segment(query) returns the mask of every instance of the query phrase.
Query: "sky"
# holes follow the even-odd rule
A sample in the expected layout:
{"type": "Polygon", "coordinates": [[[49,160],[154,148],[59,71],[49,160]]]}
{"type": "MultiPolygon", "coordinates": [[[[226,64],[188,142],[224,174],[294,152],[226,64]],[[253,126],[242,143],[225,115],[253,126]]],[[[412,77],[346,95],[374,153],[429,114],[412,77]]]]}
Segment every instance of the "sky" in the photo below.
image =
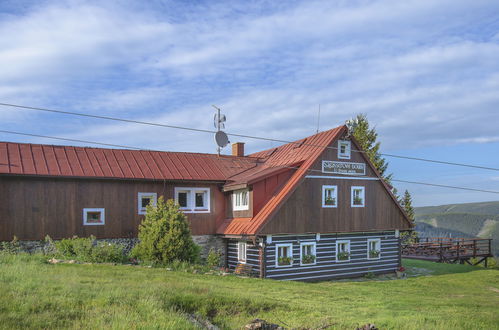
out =
{"type": "MultiPolygon", "coordinates": [[[[296,140],[340,125],[357,114],[364,113],[378,132],[382,152],[499,168],[499,2],[474,0],[358,1],[48,1],[0,0],[0,102],[119,117],[213,130],[214,105],[220,107],[227,118],[225,131],[286,140],[296,140]]],[[[0,129],[172,151],[216,152],[213,137],[209,134],[28,111],[0,106],[0,129]]],[[[387,158],[395,179],[425,182],[499,191],[499,172],[387,158]]],[[[416,206],[499,200],[496,194],[395,183],[398,191],[409,190],[416,206]]],[[[80,145],[73,143],[0,133],[0,141],[80,145]]],[[[278,146],[275,142],[230,137],[231,142],[245,142],[247,153],[278,146]]],[[[222,153],[230,153],[228,146],[222,153]]]]}

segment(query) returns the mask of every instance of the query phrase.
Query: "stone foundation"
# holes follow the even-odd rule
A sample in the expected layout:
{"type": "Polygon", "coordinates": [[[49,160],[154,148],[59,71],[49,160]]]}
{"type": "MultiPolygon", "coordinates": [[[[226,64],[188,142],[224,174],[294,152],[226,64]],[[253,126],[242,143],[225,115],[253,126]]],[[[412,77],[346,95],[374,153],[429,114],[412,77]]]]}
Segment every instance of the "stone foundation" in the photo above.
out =
{"type": "Polygon", "coordinates": [[[202,247],[201,254],[201,258],[204,259],[206,258],[211,248],[216,251],[221,252],[222,256],[222,261],[226,254],[226,247],[225,240],[219,236],[211,235],[196,235],[192,237],[194,242],[202,247]]]}

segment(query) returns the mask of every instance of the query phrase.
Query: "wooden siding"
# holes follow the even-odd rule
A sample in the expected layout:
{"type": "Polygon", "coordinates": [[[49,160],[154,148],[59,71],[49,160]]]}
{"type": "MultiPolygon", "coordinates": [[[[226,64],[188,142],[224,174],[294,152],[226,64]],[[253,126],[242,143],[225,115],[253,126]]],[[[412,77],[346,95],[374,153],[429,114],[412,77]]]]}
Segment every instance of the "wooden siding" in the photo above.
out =
{"type": "Polygon", "coordinates": [[[262,208],[271,198],[275,194],[276,194],[289,179],[293,173],[293,170],[289,170],[270,177],[264,179],[253,184],[253,193],[252,198],[253,212],[252,216],[255,216],[262,208]]]}
{"type": "Polygon", "coordinates": [[[399,239],[395,237],[394,231],[389,232],[332,234],[322,234],[319,241],[316,241],[316,235],[281,235],[272,237],[272,243],[266,245],[265,268],[265,277],[269,279],[314,281],[363,276],[368,273],[385,273],[394,272],[399,266],[399,239]],[[293,265],[289,267],[276,267],[276,246],[280,243],[293,243],[293,265]],[[300,265],[300,242],[310,242],[316,242],[316,265],[300,265]],[[337,240],[350,240],[351,261],[336,262],[336,244],[337,240]],[[381,248],[380,259],[369,260],[367,256],[367,241],[373,238],[379,238],[381,242],[381,248]]]}
{"type": "Polygon", "coordinates": [[[1,176],[0,181],[0,240],[11,240],[15,234],[19,239],[32,240],[43,239],[47,234],[56,239],[77,235],[83,237],[91,235],[102,238],[136,237],[139,225],[144,216],[138,214],[138,192],[156,192],[158,197],[163,196],[167,199],[173,198],[174,187],[209,187],[211,195],[210,202],[210,213],[187,214],[193,235],[214,234],[224,218],[225,204],[223,194],[217,184],[186,182],[177,183],[162,181],[138,181],[86,179],[69,179],[13,176],[1,176]],[[105,208],[105,225],[100,226],[83,226],[83,208],[105,208]]]}
{"type": "MultiPolygon", "coordinates": [[[[259,234],[274,234],[321,233],[389,230],[398,229],[409,229],[409,224],[400,209],[375,173],[367,163],[364,154],[352,151],[351,159],[338,159],[336,149],[326,149],[315,163],[297,188],[262,228],[259,234]],[[358,176],[344,175],[321,173],[323,160],[327,160],[362,163],[366,163],[366,176],[358,176]],[[337,208],[322,208],[322,185],[336,185],[338,189],[337,208]],[[365,207],[351,207],[351,186],[365,186],[365,207]]],[[[337,146],[337,140],[331,144],[332,148],[337,146]]],[[[352,141],[352,149],[357,148],[352,141]]]]}
{"type": "Polygon", "coordinates": [[[253,215],[253,190],[249,190],[248,199],[249,197],[249,205],[248,210],[234,211],[233,208],[233,192],[238,191],[236,190],[234,191],[230,191],[225,193],[226,205],[226,218],[231,218],[252,217],[253,215]]]}
{"type": "MultiPolygon", "coordinates": [[[[252,266],[252,273],[255,275],[259,275],[260,271],[260,263],[259,258],[260,258],[259,254],[260,246],[253,246],[253,243],[250,241],[246,241],[247,245],[247,257],[246,264],[252,266]]],[[[228,264],[229,270],[234,271],[238,264],[238,258],[237,243],[240,241],[231,239],[228,243],[228,249],[227,253],[228,259],[228,264]]]]}

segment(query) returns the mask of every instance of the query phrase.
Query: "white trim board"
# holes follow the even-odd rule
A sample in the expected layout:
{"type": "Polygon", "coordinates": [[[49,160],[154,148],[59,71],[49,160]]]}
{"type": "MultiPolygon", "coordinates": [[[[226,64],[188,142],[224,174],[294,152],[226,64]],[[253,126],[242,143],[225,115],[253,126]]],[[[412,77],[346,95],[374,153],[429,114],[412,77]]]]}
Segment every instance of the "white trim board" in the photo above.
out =
{"type": "Polygon", "coordinates": [[[379,178],[371,177],[349,177],[331,176],[312,175],[306,175],[305,178],[309,178],[328,179],[339,179],[358,180],[380,180],[379,178]]]}

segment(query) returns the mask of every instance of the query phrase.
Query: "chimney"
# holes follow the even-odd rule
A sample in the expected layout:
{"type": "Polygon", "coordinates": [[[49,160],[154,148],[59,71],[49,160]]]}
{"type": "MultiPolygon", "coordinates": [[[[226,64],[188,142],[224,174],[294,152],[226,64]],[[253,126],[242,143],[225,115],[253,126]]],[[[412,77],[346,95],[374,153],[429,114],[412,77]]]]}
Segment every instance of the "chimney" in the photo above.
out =
{"type": "Polygon", "coordinates": [[[244,143],[242,142],[237,142],[232,144],[232,155],[235,156],[243,157],[244,155],[244,143]]]}

